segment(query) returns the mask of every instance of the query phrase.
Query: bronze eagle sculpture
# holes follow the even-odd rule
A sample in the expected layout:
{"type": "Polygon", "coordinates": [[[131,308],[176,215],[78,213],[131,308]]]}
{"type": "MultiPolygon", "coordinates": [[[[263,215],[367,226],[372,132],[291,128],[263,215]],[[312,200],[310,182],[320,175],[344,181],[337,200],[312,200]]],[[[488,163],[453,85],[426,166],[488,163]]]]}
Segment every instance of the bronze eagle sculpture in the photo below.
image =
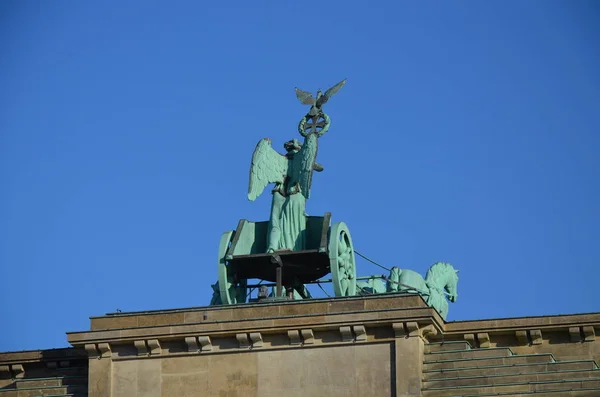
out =
{"type": "Polygon", "coordinates": [[[298,100],[303,104],[312,106],[309,112],[309,116],[316,116],[322,113],[322,106],[334,95],[341,89],[346,82],[347,78],[343,80],[327,90],[324,93],[320,90],[317,91],[316,99],[311,93],[301,90],[296,87],[295,89],[298,100]]]}

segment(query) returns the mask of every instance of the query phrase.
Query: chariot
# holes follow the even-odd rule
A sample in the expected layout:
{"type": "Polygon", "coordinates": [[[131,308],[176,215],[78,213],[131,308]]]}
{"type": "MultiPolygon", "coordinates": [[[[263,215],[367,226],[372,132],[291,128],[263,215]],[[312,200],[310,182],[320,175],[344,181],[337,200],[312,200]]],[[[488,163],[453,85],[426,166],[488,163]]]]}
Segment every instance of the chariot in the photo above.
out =
{"type": "Polygon", "coordinates": [[[258,279],[275,283],[276,291],[274,298],[284,299],[298,296],[304,299],[309,297],[304,284],[317,282],[323,277],[330,273],[335,296],[351,296],[356,294],[356,265],[353,245],[349,230],[344,222],[338,222],[331,225],[331,214],[326,212],[324,216],[306,216],[305,245],[304,250],[282,250],[269,253],[267,247],[268,221],[252,222],[244,219],[240,220],[236,229],[225,232],[220,239],[218,262],[218,281],[221,304],[246,303],[250,279],[258,279]]]}

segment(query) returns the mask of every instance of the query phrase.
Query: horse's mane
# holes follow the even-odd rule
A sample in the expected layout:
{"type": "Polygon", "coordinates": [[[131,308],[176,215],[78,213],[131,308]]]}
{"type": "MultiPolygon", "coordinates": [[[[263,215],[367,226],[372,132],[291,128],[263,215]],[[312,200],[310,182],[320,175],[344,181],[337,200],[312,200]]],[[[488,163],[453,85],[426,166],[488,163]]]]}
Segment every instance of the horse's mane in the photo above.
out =
{"type": "Polygon", "coordinates": [[[428,282],[437,278],[442,274],[443,274],[448,271],[454,271],[454,269],[451,264],[443,262],[437,262],[430,267],[426,274],[425,280],[428,282]]]}

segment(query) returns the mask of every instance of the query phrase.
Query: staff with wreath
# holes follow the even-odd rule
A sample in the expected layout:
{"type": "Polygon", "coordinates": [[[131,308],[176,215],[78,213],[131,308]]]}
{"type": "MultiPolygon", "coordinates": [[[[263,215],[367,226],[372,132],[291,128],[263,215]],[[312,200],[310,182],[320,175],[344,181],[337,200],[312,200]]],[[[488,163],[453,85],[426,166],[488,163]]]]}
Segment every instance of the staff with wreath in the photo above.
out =
{"type": "Polygon", "coordinates": [[[326,133],[330,125],[330,117],[322,111],[322,106],[346,83],[345,79],[323,93],[319,90],[315,99],[310,93],[295,88],[297,97],[303,104],[311,105],[311,109],[300,121],[298,129],[305,141],[301,144],[298,140],[293,139],[283,144],[287,154],[281,154],[272,148],[272,144],[270,138],[263,138],[257,145],[252,157],[248,195],[249,200],[254,201],[264,190],[267,185],[271,183],[275,184],[272,194],[272,201],[267,238],[267,253],[285,250],[299,251],[306,248],[306,201],[309,197],[313,171],[322,171],[323,167],[316,162],[318,147],[318,138],[326,133]]]}

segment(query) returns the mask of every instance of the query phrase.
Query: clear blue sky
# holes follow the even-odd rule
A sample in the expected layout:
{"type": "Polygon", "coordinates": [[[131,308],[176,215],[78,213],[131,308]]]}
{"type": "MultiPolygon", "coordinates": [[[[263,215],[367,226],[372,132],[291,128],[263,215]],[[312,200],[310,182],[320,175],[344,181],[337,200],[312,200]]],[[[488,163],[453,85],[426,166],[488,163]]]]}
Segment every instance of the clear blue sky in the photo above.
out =
{"type": "MultiPolygon", "coordinates": [[[[473,319],[600,311],[598,280],[600,275],[600,5],[594,1],[318,1],[166,1],[65,2],[0,1],[0,351],[67,346],[65,332],[89,329],[89,317],[117,310],[135,311],[208,305],[216,272],[218,242],[223,231],[235,228],[239,219],[267,220],[270,202],[268,191],[254,203],[246,199],[250,158],[257,141],[269,136],[279,151],[286,140],[299,137],[295,126],[308,109],[296,100],[294,86],[314,92],[348,78],[345,88],[326,105],[333,126],[321,140],[318,160],[326,169],[315,176],[307,211],[317,216],[331,210],[334,220],[348,223],[357,250],[386,265],[414,269],[424,274],[434,261],[448,261],[460,269],[459,300],[450,306],[449,320],[473,319]]],[[[381,269],[359,260],[358,275],[381,274],[381,269]]]]}

